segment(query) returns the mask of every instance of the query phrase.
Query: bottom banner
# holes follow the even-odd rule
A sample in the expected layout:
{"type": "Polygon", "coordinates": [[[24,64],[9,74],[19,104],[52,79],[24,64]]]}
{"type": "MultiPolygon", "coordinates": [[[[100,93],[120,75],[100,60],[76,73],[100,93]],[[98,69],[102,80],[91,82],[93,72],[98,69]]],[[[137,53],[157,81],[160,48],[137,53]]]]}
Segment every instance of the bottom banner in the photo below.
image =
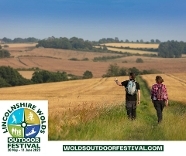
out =
{"type": "Polygon", "coordinates": [[[114,151],[164,151],[164,145],[63,145],[63,151],[91,151],[89,152],[96,151],[109,151],[107,152],[114,151]]]}

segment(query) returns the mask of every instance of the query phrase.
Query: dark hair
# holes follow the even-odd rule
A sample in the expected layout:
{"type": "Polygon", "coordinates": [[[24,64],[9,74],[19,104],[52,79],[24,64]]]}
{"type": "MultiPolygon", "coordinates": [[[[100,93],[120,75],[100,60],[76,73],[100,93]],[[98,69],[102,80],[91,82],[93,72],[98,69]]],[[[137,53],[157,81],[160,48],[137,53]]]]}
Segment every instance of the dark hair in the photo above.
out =
{"type": "Polygon", "coordinates": [[[156,81],[157,83],[161,83],[164,82],[164,81],[161,76],[156,76],[156,81]]]}
{"type": "Polygon", "coordinates": [[[132,80],[135,80],[135,74],[131,72],[130,74],[129,74],[132,80]]]}

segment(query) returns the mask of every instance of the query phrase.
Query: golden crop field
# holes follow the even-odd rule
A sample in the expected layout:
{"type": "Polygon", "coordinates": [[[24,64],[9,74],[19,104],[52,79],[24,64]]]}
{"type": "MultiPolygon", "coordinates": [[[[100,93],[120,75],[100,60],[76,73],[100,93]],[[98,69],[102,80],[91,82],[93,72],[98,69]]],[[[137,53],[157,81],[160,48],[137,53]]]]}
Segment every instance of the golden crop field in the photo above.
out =
{"type": "Polygon", "coordinates": [[[172,77],[173,77],[178,80],[181,81],[186,82],[186,73],[172,73],[168,75],[172,77]]]}
{"type": "Polygon", "coordinates": [[[157,55],[157,52],[145,51],[139,50],[125,49],[121,49],[115,48],[107,47],[107,49],[112,51],[121,52],[125,53],[126,52],[134,54],[138,53],[141,54],[153,54],[157,55]]]}
{"type": "Polygon", "coordinates": [[[9,49],[10,48],[24,48],[31,47],[35,47],[37,43],[11,43],[7,44],[1,44],[2,46],[7,45],[9,49]]]}
{"type": "MultiPolygon", "coordinates": [[[[58,112],[63,111],[70,108],[76,108],[94,106],[98,107],[107,106],[123,102],[125,97],[124,94],[125,93],[124,88],[116,85],[113,76],[109,78],[99,78],[80,80],[66,81],[53,83],[41,84],[21,86],[4,88],[0,89],[1,100],[6,100],[10,99],[14,100],[23,99],[27,99],[36,100],[40,99],[49,101],[49,112],[58,112]]],[[[186,78],[184,81],[180,81],[174,77],[165,74],[161,74],[165,82],[164,83],[167,87],[170,101],[171,100],[186,102],[186,78]]],[[[150,88],[155,82],[155,78],[156,74],[150,74],[148,75],[142,75],[142,78],[146,80],[150,88]]],[[[121,81],[128,79],[128,75],[123,77],[117,77],[121,81]]],[[[184,75],[185,73],[179,74],[184,75]]]]}
{"type": "MultiPolygon", "coordinates": [[[[182,102],[182,103],[186,104],[186,73],[175,73],[173,74],[159,74],[164,80],[164,82],[162,82],[166,85],[168,93],[168,96],[170,100],[182,102]]],[[[148,75],[142,75],[142,78],[146,80],[150,89],[155,82],[155,78],[157,74],[150,74],[148,75]]]]}
{"type": "MultiPolygon", "coordinates": [[[[59,113],[59,114],[67,110],[72,109],[76,109],[76,110],[84,108],[95,107],[107,107],[111,105],[121,104],[124,100],[124,88],[116,85],[113,78],[97,78],[93,79],[79,80],[59,82],[53,83],[41,84],[22,86],[3,88],[0,89],[0,99],[3,100],[29,100],[27,99],[34,100],[48,100],[49,104],[49,116],[53,114],[54,115],[59,113]]],[[[127,77],[119,77],[118,79],[122,81],[129,78],[127,77]]]]}
{"type": "MultiPolygon", "coordinates": [[[[3,100],[48,100],[49,105],[48,107],[49,119],[51,123],[52,127],[49,127],[49,135],[56,133],[62,133],[62,125],[75,125],[82,121],[88,121],[98,115],[99,115],[101,108],[108,108],[111,106],[120,105],[124,105],[125,97],[125,92],[124,87],[116,85],[114,81],[114,76],[109,78],[98,78],[79,80],[67,81],[52,83],[47,83],[31,85],[21,86],[2,88],[0,90],[0,99],[3,100]]],[[[163,77],[168,90],[169,99],[182,102],[186,102],[186,92],[185,94],[186,84],[181,82],[174,78],[167,75],[162,74],[162,78],[163,77]],[[178,91],[177,87],[181,88],[178,91]]],[[[143,78],[147,80],[150,87],[154,83],[155,75],[144,75],[143,78]]],[[[118,80],[121,81],[128,79],[128,75],[123,77],[118,77],[118,80]]]]}
{"type": "Polygon", "coordinates": [[[1,46],[4,47],[2,48],[7,50],[11,53],[14,52],[18,52],[21,53],[19,52],[29,51],[35,48],[37,44],[38,43],[11,43],[9,44],[1,44],[1,46]]]}
{"type": "Polygon", "coordinates": [[[182,57],[186,58],[186,54],[182,54],[182,57]]]}
{"type": "Polygon", "coordinates": [[[90,60],[91,60],[95,57],[108,56],[115,56],[116,54],[107,53],[91,52],[84,52],[72,50],[57,49],[49,48],[36,48],[29,51],[28,50],[24,50],[20,52],[21,51],[15,51],[11,52],[10,50],[11,56],[16,57],[26,57],[30,56],[45,57],[55,58],[62,59],[66,59],[77,58],[79,60],[83,60],[81,59],[88,58],[90,60]]]}
{"type": "Polygon", "coordinates": [[[32,77],[32,73],[33,75],[34,71],[18,71],[23,77],[27,79],[31,79],[32,77]]]}
{"type": "Polygon", "coordinates": [[[103,45],[117,47],[123,47],[138,48],[158,48],[159,46],[159,44],[152,44],[138,43],[107,43],[105,44],[101,44],[103,45]]]}

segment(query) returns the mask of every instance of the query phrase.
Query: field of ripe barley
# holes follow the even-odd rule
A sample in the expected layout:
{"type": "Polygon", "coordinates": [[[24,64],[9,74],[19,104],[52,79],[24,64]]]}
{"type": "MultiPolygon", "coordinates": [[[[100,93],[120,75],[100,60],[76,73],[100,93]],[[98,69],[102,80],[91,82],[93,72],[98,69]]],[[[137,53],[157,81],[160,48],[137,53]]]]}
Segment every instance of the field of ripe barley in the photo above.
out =
{"type": "MultiPolygon", "coordinates": [[[[186,73],[176,73],[172,74],[160,74],[164,80],[163,84],[164,83],[166,85],[168,93],[169,100],[177,101],[186,104],[186,91],[185,93],[186,87],[186,73]]],[[[142,75],[142,78],[145,79],[150,89],[155,82],[155,78],[157,74],[151,74],[149,75],[142,75]]]]}
{"type": "MultiPolygon", "coordinates": [[[[49,104],[48,108],[49,116],[49,140],[178,140],[178,139],[182,140],[186,139],[185,132],[184,120],[185,116],[185,105],[181,104],[181,105],[178,104],[169,108],[164,110],[165,122],[160,126],[156,126],[156,114],[154,109],[152,106],[147,89],[142,80],[139,81],[141,88],[141,103],[137,110],[138,120],[133,122],[128,121],[125,110],[123,106],[125,98],[124,95],[124,88],[115,84],[113,76],[109,78],[98,78],[82,80],[67,81],[52,83],[40,84],[23,86],[0,88],[0,100],[48,100],[49,104]],[[183,114],[175,116],[175,108],[180,108],[178,112],[183,114]],[[181,127],[179,130],[176,129],[177,125],[181,127]],[[167,125],[171,125],[170,129],[167,125]],[[165,135],[158,135],[163,133],[165,135]]],[[[180,81],[168,75],[162,74],[168,89],[169,97],[171,100],[184,102],[185,101],[184,97],[186,96],[185,92],[186,86],[180,87],[180,81]],[[180,91],[175,87],[179,87],[180,91]]],[[[149,80],[149,86],[153,84],[156,75],[145,75],[142,77],[149,80]]],[[[124,77],[118,77],[119,81],[122,81],[128,79],[128,75],[124,77]]]]}
{"type": "Polygon", "coordinates": [[[157,55],[157,52],[146,51],[138,50],[124,49],[113,48],[107,47],[108,50],[119,52],[125,53],[126,52],[134,54],[138,53],[141,54],[153,54],[157,55]]]}
{"type": "Polygon", "coordinates": [[[152,44],[138,43],[108,43],[104,44],[101,45],[103,45],[115,47],[123,47],[138,48],[154,48],[154,49],[159,47],[159,44],[152,44]]]}
{"type": "MultiPolygon", "coordinates": [[[[41,84],[22,86],[3,88],[0,89],[0,100],[6,100],[10,99],[12,100],[23,99],[38,100],[36,99],[49,100],[49,113],[65,111],[70,108],[80,109],[86,107],[100,107],[112,105],[116,105],[124,101],[124,88],[116,85],[113,76],[109,78],[98,78],[82,80],[66,81],[53,83],[41,84]]],[[[186,78],[185,73],[176,73],[174,74],[161,74],[165,82],[164,83],[167,87],[169,98],[171,100],[183,102],[186,102],[186,78]]],[[[142,78],[147,81],[149,88],[155,83],[155,78],[156,74],[150,74],[148,75],[142,75],[142,78]]],[[[123,77],[117,77],[121,81],[128,79],[128,75],[123,77]]]]}
{"type": "MultiPolygon", "coordinates": [[[[0,99],[3,100],[48,100],[48,104],[49,119],[52,123],[52,127],[49,128],[51,133],[57,130],[61,130],[61,126],[68,122],[68,124],[73,125],[79,123],[79,121],[86,121],[91,119],[96,116],[100,109],[122,104],[124,100],[124,88],[116,85],[113,78],[94,78],[96,79],[77,80],[52,83],[21,86],[5,88],[0,88],[0,99]],[[58,120],[52,120],[57,118],[58,120]],[[59,123],[53,123],[56,121],[59,123]]],[[[129,77],[120,77],[119,80],[124,80],[129,77]]]]}
{"type": "MultiPolygon", "coordinates": [[[[0,88],[0,100],[6,100],[10,99],[12,100],[25,99],[36,100],[40,99],[41,100],[48,100],[49,104],[49,114],[53,114],[60,113],[67,110],[72,109],[81,109],[87,107],[87,108],[92,107],[103,107],[111,105],[120,103],[124,101],[124,88],[116,85],[113,78],[96,78],[94,79],[78,80],[70,81],[66,81],[53,83],[41,84],[23,86],[4,88],[0,88]]],[[[124,80],[129,77],[121,77],[118,79],[124,80]]]]}
{"type": "Polygon", "coordinates": [[[38,44],[36,43],[10,43],[8,44],[2,44],[2,46],[6,45],[10,48],[18,48],[16,47],[21,48],[34,47],[38,44]]]}

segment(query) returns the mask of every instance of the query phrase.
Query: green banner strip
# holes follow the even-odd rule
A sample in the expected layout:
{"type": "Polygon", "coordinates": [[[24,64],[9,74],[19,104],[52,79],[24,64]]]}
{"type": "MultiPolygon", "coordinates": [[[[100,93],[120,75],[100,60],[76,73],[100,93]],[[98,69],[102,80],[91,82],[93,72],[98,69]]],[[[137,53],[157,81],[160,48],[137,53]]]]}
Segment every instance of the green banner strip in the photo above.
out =
{"type": "Polygon", "coordinates": [[[158,151],[164,151],[164,145],[63,145],[63,151],[91,151],[89,152],[98,151],[153,151],[151,152],[158,151]]]}

